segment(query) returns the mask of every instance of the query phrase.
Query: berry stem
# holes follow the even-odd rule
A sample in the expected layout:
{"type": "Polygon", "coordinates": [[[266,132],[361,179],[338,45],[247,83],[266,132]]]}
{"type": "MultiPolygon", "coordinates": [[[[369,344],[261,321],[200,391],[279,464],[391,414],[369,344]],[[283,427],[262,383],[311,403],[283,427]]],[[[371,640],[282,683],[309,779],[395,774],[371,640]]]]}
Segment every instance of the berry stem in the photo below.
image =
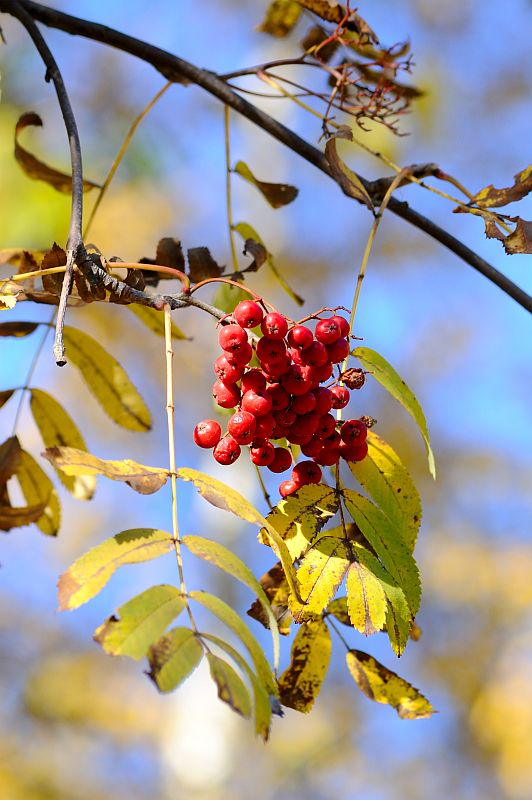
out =
{"type": "Polygon", "coordinates": [[[261,488],[264,498],[271,512],[274,507],[271,501],[271,497],[266,488],[259,466],[255,465],[257,475],[261,488]]]}

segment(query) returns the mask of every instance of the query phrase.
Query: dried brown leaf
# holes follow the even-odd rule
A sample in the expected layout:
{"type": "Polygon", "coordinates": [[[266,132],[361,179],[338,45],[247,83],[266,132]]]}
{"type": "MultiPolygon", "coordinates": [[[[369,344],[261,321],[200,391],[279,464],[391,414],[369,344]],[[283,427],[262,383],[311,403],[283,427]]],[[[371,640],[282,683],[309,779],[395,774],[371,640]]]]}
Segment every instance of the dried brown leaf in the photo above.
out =
{"type": "Polygon", "coordinates": [[[512,186],[500,189],[496,189],[492,184],[480,191],[474,196],[473,200],[480,208],[491,208],[504,206],[522,199],[532,191],[532,165],[529,166],[514,176],[514,182],[512,186]]]}
{"type": "Polygon", "coordinates": [[[346,138],[352,141],[352,132],[346,125],[338,133],[327,141],[325,148],[325,155],[330,166],[332,175],[345,194],[357,200],[365,205],[371,210],[374,208],[372,200],[363,184],[361,180],[345,163],[338,154],[336,144],[337,138],[346,138]]]}
{"type": "Polygon", "coordinates": [[[22,527],[37,521],[42,515],[46,509],[47,503],[42,503],[34,506],[22,507],[0,506],[0,530],[8,531],[14,528],[22,527]]]}
{"type": "Polygon", "coordinates": [[[20,464],[21,454],[22,451],[17,436],[12,436],[0,445],[0,486],[5,485],[10,477],[15,474],[20,464]]]}
{"type": "Polygon", "coordinates": [[[12,322],[0,323],[0,337],[9,337],[22,338],[34,332],[38,326],[38,323],[19,321],[14,321],[12,322]]]}
{"type": "Polygon", "coordinates": [[[213,259],[209,250],[207,247],[195,247],[187,250],[187,255],[189,266],[189,276],[192,282],[198,282],[210,278],[218,278],[224,271],[225,267],[220,265],[213,259]]]}
{"type": "Polygon", "coordinates": [[[295,200],[298,194],[298,189],[292,185],[281,183],[274,183],[262,181],[256,178],[246,163],[242,161],[238,161],[234,168],[234,172],[242,177],[246,181],[256,187],[267,201],[272,208],[277,209],[290,203],[295,200]]]}
{"type": "MultiPolygon", "coordinates": [[[[273,614],[277,621],[279,628],[279,632],[283,635],[288,635],[290,631],[291,617],[288,607],[289,586],[280,561],[262,576],[259,581],[270,603],[273,614]]],[[[261,623],[264,627],[269,628],[269,622],[260,603],[257,599],[252,605],[247,612],[249,616],[261,623]]]]}

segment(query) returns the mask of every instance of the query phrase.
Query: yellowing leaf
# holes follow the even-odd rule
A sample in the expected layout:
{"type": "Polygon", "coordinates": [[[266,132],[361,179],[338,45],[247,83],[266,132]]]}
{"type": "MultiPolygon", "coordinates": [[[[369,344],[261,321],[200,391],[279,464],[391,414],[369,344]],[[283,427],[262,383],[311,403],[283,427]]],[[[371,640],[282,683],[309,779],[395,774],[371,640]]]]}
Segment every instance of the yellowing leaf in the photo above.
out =
{"type": "Polygon", "coordinates": [[[7,531],[16,528],[25,526],[37,521],[42,515],[46,506],[45,502],[34,506],[24,507],[0,506],[0,530],[7,531]]]}
{"type": "Polygon", "coordinates": [[[5,485],[9,479],[15,474],[20,465],[22,452],[18,438],[13,435],[0,445],[0,486],[5,485]]]}
{"type": "Polygon", "coordinates": [[[112,480],[124,482],[138,493],[147,495],[157,492],[166,482],[169,474],[167,470],[159,468],[149,467],[127,459],[119,461],[101,459],[88,452],[70,447],[53,447],[47,449],[43,454],[55,468],[70,476],[86,476],[101,475],[112,480]]]}
{"type": "MultiPolygon", "coordinates": [[[[72,179],[70,175],[61,172],[49,166],[41,161],[20,145],[18,137],[21,131],[28,126],[37,126],[42,127],[43,124],[41,118],[34,112],[24,113],[19,119],[15,129],[15,158],[22,168],[28,177],[38,180],[42,180],[46,182],[58,191],[68,194],[72,193],[72,179]]],[[[87,191],[99,185],[87,180],[83,180],[83,191],[87,191]]]]}
{"type": "Polygon", "coordinates": [[[245,685],[234,669],[225,661],[207,651],[207,658],[209,665],[211,676],[217,687],[218,695],[219,699],[226,703],[237,713],[246,718],[250,718],[252,710],[249,693],[245,685]]]}
{"type": "Polygon", "coordinates": [[[347,509],[356,524],[379,558],[386,569],[403,590],[408,601],[412,614],[416,613],[419,607],[421,592],[418,568],[411,553],[406,547],[401,531],[369,500],[356,492],[346,489],[344,493],[347,509]]]}
{"type": "Polygon", "coordinates": [[[168,532],[151,528],[139,528],[122,531],[91,549],[70,566],[68,570],[60,576],[58,584],[59,609],[64,610],[77,608],[99,593],[119,566],[147,561],[166,553],[174,547],[174,541],[168,532]]]}
{"type": "Polygon", "coordinates": [[[343,624],[349,627],[353,625],[349,615],[347,603],[347,597],[339,597],[331,601],[327,607],[326,612],[334,617],[343,624]]]}
{"type": "Polygon", "coordinates": [[[277,695],[277,688],[273,679],[272,672],[262,649],[254,636],[238,614],[231,607],[218,597],[203,591],[190,591],[189,597],[210,611],[237,635],[249,652],[258,676],[270,694],[277,695]]]}
{"type": "Polygon", "coordinates": [[[376,702],[391,705],[402,719],[417,719],[429,717],[435,712],[431,704],[418,690],[405,680],[381,664],[368,654],[357,650],[351,650],[346,654],[347,666],[352,676],[363,693],[370,699],[376,702]]]}
{"type": "Polygon", "coordinates": [[[520,200],[532,191],[532,165],[530,165],[518,173],[514,177],[514,182],[512,186],[506,188],[496,189],[492,184],[480,191],[474,196],[473,200],[479,207],[484,208],[501,207],[520,200]]]}
{"type": "Polygon", "coordinates": [[[298,0],[299,4],[308,10],[312,12],[327,22],[333,22],[337,24],[342,23],[345,13],[345,9],[338,3],[332,2],[329,0],[298,0]]]}
{"type": "Polygon", "coordinates": [[[302,624],[298,630],[291,649],[291,662],[289,667],[280,677],[278,682],[281,701],[283,705],[307,714],[311,709],[318,694],[328,669],[331,652],[331,642],[329,630],[322,619],[317,619],[302,624]]]}
{"type": "MultiPolygon", "coordinates": [[[[279,534],[285,542],[292,560],[299,558],[314,542],[318,534],[329,519],[337,512],[339,505],[339,498],[334,489],[324,484],[314,484],[301,487],[297,492],[280,501],[274,509],[267,515],[266,519],[279,534]]],[[[259,540],[268,545],[265,531],[261,531],[259,540]]]]}
{"type": "MultiPolygon", "coordinates": [[[[31,389],[30,406],[33,417],[46,447],[66,446],[75,448],[82,451],[86,451],[86,445],[83,437],[71,417],[61,405],[49,394],[39,389],[31,389]]],[[[77,499],[90,500],[94,493],[96,486],[96,479],[91,476],[69,476],[57,469],[57,474],[64,485],[77,499]]]]}
{"type": "Polygon", "coordinates": [[[15,391],[15,389],[10,389],[8,390],[0,391],[0,408],[2,408],[10,399],[13,395],[15,391]]]}
{"type": "MultiPolygon", "coordinates": [[[[164,339],[165,334],[164,321],[164,313],[150,307],[141,305],[134,303],[130,303],[127,307],[139,320],[157,335],[164,339]]],[[[174,322],[171,322],[172,338],[176,340],[187,340],[186,336],[174,322]]]]}
{"type": "Polygon", "coordinates": [[[187,481],[192,481],[203,497],[213,505],[223,510],[229,511],[245,521],[266,529],[273,548],[282,562],[291,591],[295,597],[298,597],[297,582],[290,555],[286,545],[273,526],[241,495],[233,489],[222,482],[204,473],[186,468],[177,469],[177,477],[187,481]]]}
{"type": "Polygon", "coordinates": [[[56,536],[59,530],[61,515],[59,499],[51,480],[29,453],[22,451],[20,462],[16,474],[21,490],[28,505],[38,505],[43,503],[45,507],[42,516],[36,520],[37,526],[45,535],[56,536]]]}
{"type": "Polygon", "coordinates": [[[385,593],[378,579],[362,564],[355,562],[350,565],[347,575],[346,585],[347,591],[347,603],[349,616],[354,627],[366,636],[381,630],[384,626],[388,604],[385,593]]]}
{"type": "MultiPolygon", "coordinates": [[[[240,222],[233,226],[234,230],[241,236],[245,243],[250,238],[264,247],[267,253],[267,262],[270,269],[278,282],[287,294],[299,305],[303,305],[304,299],[293,290],[286,281],[275,265],[272,254],[268,250],[262,239],[254,228],[246,222],[240,222]]],[[[247,296],[245,299],[249,299],[247,296]]]]}
{"type": "Polygon", "coordinates": [[[176,587],[166,585],[160,585],[149,588],[117,609],[118,617],[114,615],[110,617],[95,631],[94,638],[108,654],[128,656],[137,660],[145,656],[149,648],[163,633],[172,620],[176,618],[184,608],[186,603],[176,587]]]}
{"type": "Polygon", "coordinates": [[[169,633],[164,635],[149,648],[148,657],[151,669],[149,675],[159,690],[163,693],[172,691],[189,676],[199,663],[203,655],[203,649],[201,643],[192,631],[185,628],[174,628],[169,633]]]}
{"type": "Polygon", "coordinates": [[[38,323],[19,321],[0,323],[0,337],[11,337],[22,338],[34,332],[38,326],[38,323]]]}
{"type": "Polygon", "coordinates": [[[182,540],[183,544],[196,556],[213,564],[250,588],[256,595],[260,601],[264,611],[268,618],[273,641],[274,655],[274,666],[277,667],[279,656],[279,631],[269,603],[264,591],[253,574],[240,558],[227,548],[219,543],[197,536],[185,536],[182,540]]]}
{"type": "MultiPolygon", "coordinates": [[[[279,562],[260,578],[259,582],[265,592],[278,625],[280,634],[285,635],[289,635],[292,616],[288,608],[289,588],[284,571],[280,562],[279,562]]],[[[267,628],[269,628],[269,622],[259,601],[257,599],[247,611],[249,616],[258,621],[267,628]]]]}
{"type": "Polygon", "coordinates": [[[242,161],[238,161],[234,168],[234,172],[242,177],[244,180],[253,185],[260,191],[271,207],[275,209],[279,208],[288,204],[295,200],[298,194],[298,189],[294,186],[282,183],[272,183],[262,181],[256,178],[246,163],[242,161]]]}
{"type": "Polygon", "coordinates": [[[345,541],[334,537],[324,537],[313,547],[309,549],[303,558],[297,572],[302,600],[302,605],[290,599],[290,607],[296,622],[311,619],[322,612],[336,593],[346,574],[349,564],[349,555],[345,541]]]}
{"type": "Polygon", "coordinates": [[[414,549],[422,517],[422,510],[419,494],[409,474],[396,453],[388,443],[370,430],[367,437],[368,447],[368,456],[360,462],[349,462],[349,466],[353,474],[376,504],[397,527],[402,530],[405,542],[410,550],[414,549]]]}
{"type": "Polygon", "coordinates": [[[399,401],[412,417],[420,429],[426,446],[430,473],[435,479],[436,473],[433,452],[432,452],[426,420],[420,405],[413,393],[391,365],[378,353],[366,347],[358,347],[351,353],[395,399],[399,401]]]}
{"type": "Polygon", "coordinates": [[[301,7],[293,0],[273,0],[269,5],[263,22],[258,26],[257,30],[279,38],[286,36],[290,32],[297,22],[301,13],[301,7]]]}
{"type": "Polygon", "coordinates": [[[139,393],[120,364],[97,341],[87,334],[69,326],[65,326],[64,333],[65,346],[70,360],[80,371],[88,387],[109,417],[122,427],[132,431],[145,431],[151,429],[151,415],[139,393]]]}
{"type": "MultiPolygon", "coordinates": [[[[337,151],[337,142],[338,136],[333,136],[327,142],[325,146],[325,155],[330,167],[331,173],[333,177],[346,195],[355,199],[367,206],[371,211],[374,208],[372,200],[358,175],[350,169],[347,165],[340,157],[337,151]]],[[[350,136],[341,135],[340,138],[348,138],[352,141],[352,134],[348,128],[350,136]]]]}

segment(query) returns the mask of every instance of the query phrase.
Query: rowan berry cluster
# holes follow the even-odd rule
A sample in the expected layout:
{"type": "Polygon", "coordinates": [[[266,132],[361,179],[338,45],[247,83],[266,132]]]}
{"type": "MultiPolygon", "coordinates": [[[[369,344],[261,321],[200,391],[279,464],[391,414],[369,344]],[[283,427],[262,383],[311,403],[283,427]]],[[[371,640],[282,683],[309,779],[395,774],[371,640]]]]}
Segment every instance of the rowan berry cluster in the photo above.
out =
{"type": "Polygon", "coordinates": [[[318,483],[322,480],[321,466],[334,466],[342,457],[349,461],[361,461],[367,454],[367,426],[361,419],[351,419],[339,424],[330,411],[346,407],[350,398],[350,388],[360,388],[364,381],[363,370],[348,370],[344,384],[322,385],[332,379],[334,365],[340,364],[349,353],[349,324],[343,317],[336,315],[318,320],[314,330],[299,323],[290,327],[285,317],[277,312],[265,313],[257,302],[249,300],[238,303],[232,315],[234,321],[220,327],[219,342],[223,352],[213,363],[217,379],[213,386],[213,397],[220,407],[235,410],[228,422],[227,431],[223,437],[220,423],[211,419],[200,422],[194,430],[194,441],[199,447],[213,449],[213,455],[218,464],[229,465],[241,455],[241,446],[248,446],[251,462],[280,474],[292,467],[292,452],[286,447],[272,443],[283,441],[300,446],[302,454],[309,459],[294,465],[290,480],[282,481],[278,489],[284,498],[305,484],[318,483]],[[259,327],[262,335],[252,345],[247,330],[259,327]],[[249,365],[255,355],[258,366],[249,365]]]}

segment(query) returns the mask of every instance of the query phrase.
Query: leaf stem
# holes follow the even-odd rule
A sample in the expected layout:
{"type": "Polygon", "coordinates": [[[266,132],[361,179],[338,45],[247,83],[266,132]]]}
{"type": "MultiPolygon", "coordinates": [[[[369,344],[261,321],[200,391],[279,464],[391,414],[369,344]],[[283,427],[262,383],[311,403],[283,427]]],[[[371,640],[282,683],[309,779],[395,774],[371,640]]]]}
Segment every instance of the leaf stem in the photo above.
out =
{"type": "Polygon", "coordinates": [[[24,385],[20,387],[21,391],[13,424],[12,435],[15,437],[22,410],[25,393],[29,390],[30,384],[41,354],[51,329],[56,312],[55,308],[48,323],[38,323],[44,325],[44,332],[34,354],[27,373],[24,385]]]}
{"type": "Polygon", "coordinates": [[[325,616],[325,622],[329,625],[336,634],[342,643],[345,647],[348,652],[351,648],[341,632],[334,621],[332,620],[330,615],[325,616]]]}

